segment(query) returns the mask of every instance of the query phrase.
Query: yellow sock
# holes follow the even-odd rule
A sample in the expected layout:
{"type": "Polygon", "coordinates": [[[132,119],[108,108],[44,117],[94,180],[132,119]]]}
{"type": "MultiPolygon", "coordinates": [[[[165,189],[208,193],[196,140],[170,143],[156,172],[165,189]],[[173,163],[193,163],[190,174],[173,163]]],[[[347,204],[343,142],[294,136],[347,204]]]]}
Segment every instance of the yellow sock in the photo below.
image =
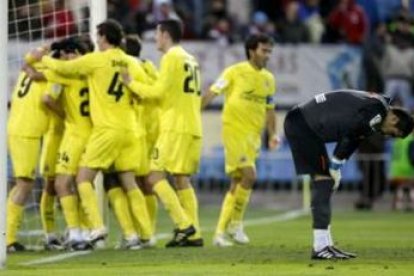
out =
{"type": "Polygon", "coordinates": [[[46,234],[55,232],[55,197],[54,195],[50,195],[47,191],[43,190],[42,192],[40,204],[40,212],[42,225],[43,229],[46,234]]]}
{"type": "Polygon", "coordinates": [[[194,189],[191,187],[189,188],[177,191],[178,197],[182,206],[185,211],[187,215],[191,220],[193,224],[193,225],[196,229],[196,233],[189,239],[197,239],[201,238],[201,232],[199,223],[198,208],[198,203],[196,195],[194,189]]]}
{"type": "Polygon", "coordinates": [[[98,206],[98,202],[97,196],[90,182],[83,182],[78,185],[78,190],[81,200],[82,207],[83,207],[86,214],[92,225],[92,228],[95,229],[103,228],[104,227],[103,220],[100,214],[98,206]]]}
{"type": "Polygon", "coordinates": [[[135,188],[127,192],[127,196],[129,201],[129,205],[132,211],[132,215],[139,224],[141,230],[140,235],[141,239],[148,240],[152,237],[153,233],[146,205],[144,196],[139,188],[135,188]]]}
{"type": "Polygon", "coordinates": [[[250,198],[251,193],[252,189],[247,189],[243,188],[240,184],[236,186],[236,187],[234,195],[235,200],[234,203],[234,207],[231,219],[232,219],[232,222],[237,223],[241,223],[243,219],[246,208],[250,198]]]}
{"type": "Polygon", "coordinates": [[[148,194],[150,195],[145,195],[145,200],[148,212],[149,218],[151,225],[153,234],[156,230],[156,225],[158,209],[158,201],[156,195],[152,194],[148,194]]]}
{"type": "Polygon", "coordinates": [[[183,229],[188,227],[192,224],[190,220],[185,213],[180,203],[176,194],[170,185],[167,180],[164,179],[156,183],[153,188],[154,191],[158,196],[164,205],[170,216],[175,224],[179,229],[183,229]]]}
{"type": "Polygon", "coordinates": [[[11,198],[11,193],[7,202],[7,212],[6,233],[6,244],[9,245],[17,241],[17,233],[20,227],[20,226],[22,219],[24,210],[24,206],[14,203],[11,198]]]}
{"type": "Polygon", "coordinates": [[[230,192],[227,192],[223,201],[221,210],[216,230],[216,235],[222,234],[224,233],[231,218],[233,212],[235,199],[234,195],[230,192]]]}
{"type": "Polygon", "coordinates": [[[60,202],[61,204],[62,210],[67,226],[67,228],[71,229],[76,228],[80,228],[79,212],[78,207],[78,203],[77,196],[73,195],[68,195],[60,198],[60,202]]]}
{"type": "Polygon", "coordinates": [[[82,206],[79,197],[78,199],[78,207],[79,221],[81,230],[88,230],[92,229],[92,224],[88,218],[82,206]]]}
{"type": "Polygon", "coordinates": [[[109,190],[107,194],[108,198],[122,231],[125,238],[132,236],[137,234],[135,230],[130,211],[128,203],[128,199],[121,187],[117,187],[109,190]]]}

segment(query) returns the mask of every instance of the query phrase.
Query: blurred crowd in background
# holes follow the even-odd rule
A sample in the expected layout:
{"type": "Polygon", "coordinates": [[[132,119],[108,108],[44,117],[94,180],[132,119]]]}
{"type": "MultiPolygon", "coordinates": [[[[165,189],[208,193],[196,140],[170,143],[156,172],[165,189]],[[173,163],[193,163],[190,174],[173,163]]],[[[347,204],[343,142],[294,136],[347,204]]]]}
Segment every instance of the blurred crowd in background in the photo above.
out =
{"type": "MultiPolygon", "coordinates": [[[[157,21],[169,18],[180,18],[185,24],[185,39],[215,40],[223,44],[227,44],[243,40],[248,34],[260,32],[267,33],[280,43],[347,43],[360,45],[378,33],[387,33],[392,36],[396,32],[405,31],[412,35],[414,30],[411,14],[414,9],[414,1],[406,0],[211,0],[207,1],[199,0],[107,0],[108,16],[119,20],[128,32],[137,33],[145,37],[151,37],[151,33],[157,21]],[[402,21],[410,26],[402,30],[399,25],[402,21]]],[[[9,0],[10,32],[25,38],[33,38],[59,36],[64,36],[87,28],[88,8],[88,0],[9,0]],[[74,19],[80,16],[84,21],[74,19]],[[29,30],[38,31],[33,34],[29,30]],[[81,22],[79,27],[75,22],[81,22]]],[[[410,44],[414,39],[410,36],[410,44]]]]}

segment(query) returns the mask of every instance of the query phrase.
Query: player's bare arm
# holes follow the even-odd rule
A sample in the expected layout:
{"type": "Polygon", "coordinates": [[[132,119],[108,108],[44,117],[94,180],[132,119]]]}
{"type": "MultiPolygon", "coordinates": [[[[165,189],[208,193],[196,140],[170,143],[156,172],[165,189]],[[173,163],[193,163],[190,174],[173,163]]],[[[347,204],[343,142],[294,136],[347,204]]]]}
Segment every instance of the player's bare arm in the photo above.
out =
{"type": "Polygon", "coordinates": [[[201,109],[205,109],[217,95],[217,94],[210,90],[207,91],[209,92],[204,93],[203,97],[202,95],[201,109]]]}

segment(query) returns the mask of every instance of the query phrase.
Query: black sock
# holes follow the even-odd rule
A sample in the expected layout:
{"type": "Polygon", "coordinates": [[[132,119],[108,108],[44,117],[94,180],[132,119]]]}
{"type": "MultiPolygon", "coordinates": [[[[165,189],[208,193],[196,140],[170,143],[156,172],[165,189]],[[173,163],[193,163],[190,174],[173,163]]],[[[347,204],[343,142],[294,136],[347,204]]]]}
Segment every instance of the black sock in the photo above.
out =
{"type": "Polygon", "coordinates": [[[311,190],[312,188],[312,196],[311,205],[313,221],[313,229],[328,229],[331,219],[331,196],[333,191],[334,181],[333,179],[325,179],[317,181],[313,180],[311,190]]]}

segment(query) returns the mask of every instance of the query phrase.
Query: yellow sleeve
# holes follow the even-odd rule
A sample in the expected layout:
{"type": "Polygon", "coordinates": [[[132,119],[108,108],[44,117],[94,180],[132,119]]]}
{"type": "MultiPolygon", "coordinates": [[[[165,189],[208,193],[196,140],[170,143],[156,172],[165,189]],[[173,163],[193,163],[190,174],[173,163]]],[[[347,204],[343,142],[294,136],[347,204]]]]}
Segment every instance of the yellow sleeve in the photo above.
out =
{"type": "Polygon", "coordinates": [[[173,86],[174,79],[175,65],[174,56],[163,56],[161,63],[161,68],[160,72],[159,77],[152,85],[145,84],[136,80],[132,80],[128,86],[132,91],[142,98],[161,98],[165,92],[169,87],[173,86]]]}
{"type": "Polygon", "coordinates": [[[65,61],[52,58],[48,56],[44,56],[42,59],[42,63],[49,68],[64,76],[72,76],[87,75],[93,71],[96,68],[101,66],[101,62],[97,53],[91,53],[80,57],[73,60],[65,61]]]}
{"type": "Polygon", "coordinates": [[[216,94],[221,94],[227,92],[232,84],[232,72],[231,68],[227,68],[221,75],[213,84],[210,88],[210,90],[216,94]]]}
{"type": "Polygon", "coordinates": [[[147,83],[149,82],[148,77],[144,69],[138,62],[134,62],[133,64],[132,62],[132,67],[130,68],[131,72],[132,79],[143,83],[147,83]]]}
{"type": "Polygon", "coordinates": [[[64,85],[70,85],[72,81],[71,80],[71,79],[66,78],[58,74],[54,71],[47,69],[49,70],[44,70],[43,73],[45,77],[48,82],[56,83],[64,85]]]}
{"type": "Polygon", "coordinates": [[[149,60],[144,60],[143,63],[144,69],[146,73],[149,76],[150,80],[156,81],[154,80],[158,79],[159,75],[158,71],[154,64],[149,60]]]}
{"type": "Polygon", "coordinates": [[[268,79],[268,83],[269,89],[267,94],[268,94],[266,101],[266,108],[269,109],[274,109],[275,105],[274,96],[276,93],[276,84],[275,79],[271,73],[268,79]]]}

